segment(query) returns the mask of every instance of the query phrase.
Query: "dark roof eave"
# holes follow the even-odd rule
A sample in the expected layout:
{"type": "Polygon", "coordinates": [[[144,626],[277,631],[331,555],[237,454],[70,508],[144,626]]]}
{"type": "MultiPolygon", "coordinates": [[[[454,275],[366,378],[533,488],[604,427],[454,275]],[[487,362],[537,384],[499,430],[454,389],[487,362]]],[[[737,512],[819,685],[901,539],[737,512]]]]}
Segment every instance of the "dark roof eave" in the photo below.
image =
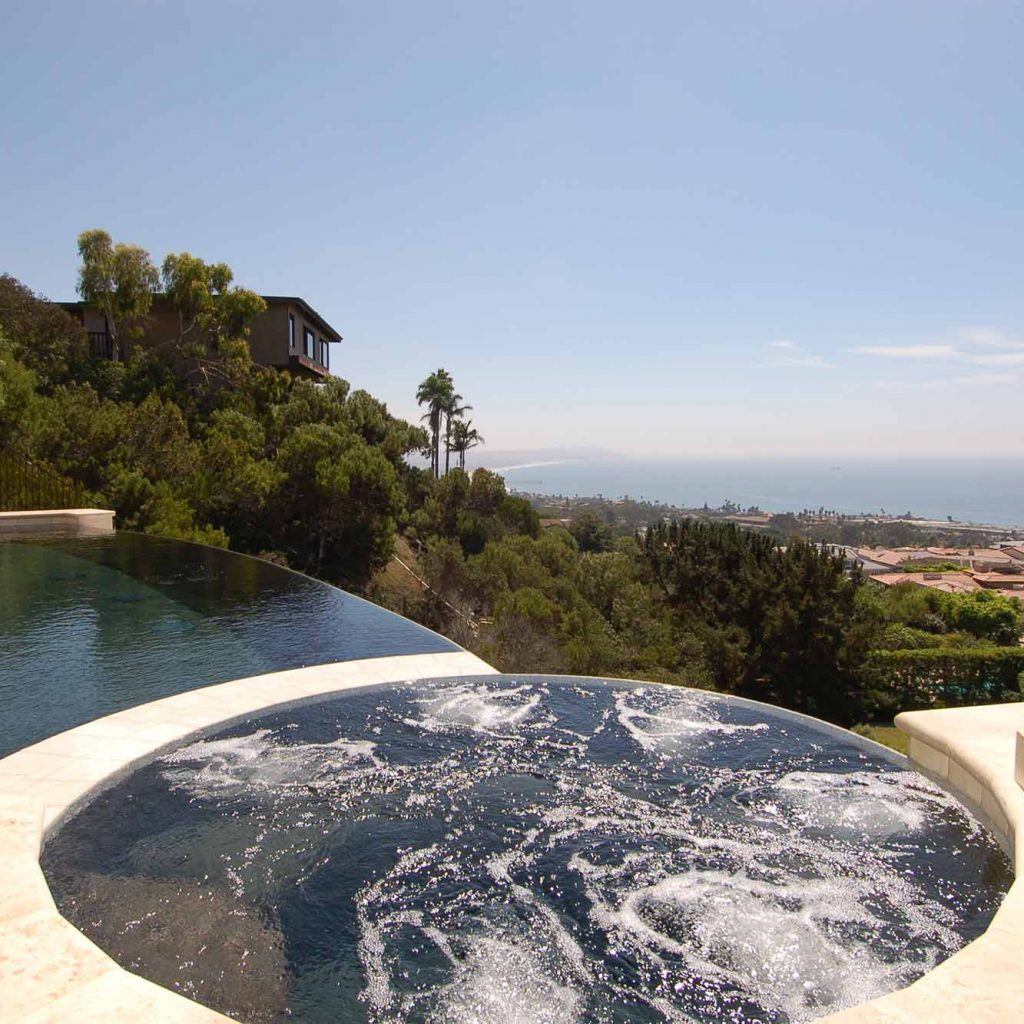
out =
{"type": "Polygon", "coordinates": [[[327,322],[325,318],[314,309],[301,297],[295,296],[265,295],[261,296],[267,304],[275,303],[287,303],[297,305],[311,321],[321,330],[332,336],[325,340],[331,342],[339,342],[344,339],[341,334],[327,322]]]}
{"type": "MultiPolygon", "coordinates": [[[[287,303],[297,305],[308,318],[322,331],[331,336],[325,339],[330,343],[335,343],[343,340],[343,336],[327,322],[325,318],[299,296],[282,296],[262,295],[263,300],[268,303],[287,303]]],[[[73,310],[77,311],[86,308],[88,304],[80,300],[68,302],[61,301],[56,304],[69,312],[73,310]]]]}

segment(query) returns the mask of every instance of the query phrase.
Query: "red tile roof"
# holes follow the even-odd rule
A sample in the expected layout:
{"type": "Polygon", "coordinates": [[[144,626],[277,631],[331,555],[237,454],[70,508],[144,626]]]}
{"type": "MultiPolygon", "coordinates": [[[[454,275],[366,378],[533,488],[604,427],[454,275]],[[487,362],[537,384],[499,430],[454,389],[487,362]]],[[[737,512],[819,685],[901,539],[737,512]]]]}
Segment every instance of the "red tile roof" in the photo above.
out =
{"type": "Polygon", "coordinates": [[[894,586],[905,584],[926,587],[949,593],[966,593],[980,590],[980,585],[967,573],[901,573],[885,573],[871,576],[869,579],[884,586],[894,586]]]}
{"type": "Polygon", "coordinates": [[[1024,574],[1017,574],[990,572],[985,573],[976,572],[971,574],[973,578],[981,584],[990,585],[999,585],[1004,584],[1008,587],[1024,587],[1024,574]]]}

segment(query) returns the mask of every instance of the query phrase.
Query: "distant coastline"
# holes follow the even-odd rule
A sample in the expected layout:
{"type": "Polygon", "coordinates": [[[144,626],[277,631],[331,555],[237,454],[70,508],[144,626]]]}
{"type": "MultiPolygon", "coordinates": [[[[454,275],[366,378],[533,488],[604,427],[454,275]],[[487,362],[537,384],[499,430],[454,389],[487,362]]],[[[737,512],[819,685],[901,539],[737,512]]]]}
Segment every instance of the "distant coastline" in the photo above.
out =
{"type": "Polygon", "coordinates": [[[506,466],[487,467],[493,472],[501,474],[528,469],[561,465],[574,460],[546,460],[520,463],[506,466]]]}
{"type": "MultiPolygon", "coordinates": [[[[781,459],[633,459],[611,456],[539,451],[514,453],[518,458],[496,456],[489,467],[503,475],[510,490],[561,497],[628,498],[684,508],[755,507],[769,513],[796,513],[825,509],[839,514],[911,518],[941,525],[953,523],[1003,529],[1024,527],[1024,458],[928,459],[859,458],[781,459]]],[[[487,466],[486,454],[480,453],[477,464],[487,466]]]]}

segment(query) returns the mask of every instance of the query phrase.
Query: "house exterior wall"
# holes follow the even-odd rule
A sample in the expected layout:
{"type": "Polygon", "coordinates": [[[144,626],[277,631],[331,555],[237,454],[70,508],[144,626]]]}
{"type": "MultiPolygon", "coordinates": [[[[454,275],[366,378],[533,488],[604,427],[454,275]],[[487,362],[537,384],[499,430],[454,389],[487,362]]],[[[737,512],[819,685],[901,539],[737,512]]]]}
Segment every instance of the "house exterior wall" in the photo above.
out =
{"type": "Polygon", "coordinates": [[[268,301],[268,310],[254,319],[250,328],[249,343],[254,361],[264,365],[286,368],[300,376],[321,377],[326,375],[329,362],[329,337],[313,319],[307,316],[299,304],[283,301],[268,301]],[[313,355],[308,354],[305,344],[307,330],[313,334],[313,355]],[[289,345],[290,335],[289,316],[294,320],[294,345],[289,345]]]}
{"type": "Polygon", "coordinates": [[[126,335],[119,339],[122,360],[129,359],[136,347],[142,346],[155,348],[168,347],[177,342],[180,330],[180,319],[178,313],[167,303],[155,300],[148,314],[141,334],[137,338],[126,335]]]}
{"type": "MultiPolygon", "coordinates": [[[[250,325],[248,341],[253,360],[258,364],[287,370],[294,375],[318,379],[328,375],[330,344],[341,340],[337,332],[328,333],[321,322],[307,315],[302,304],[285,299],[269,298],[265,312],[255,317],[250,325]],[[313,332],[312,356],[303,345],[306,330],[313,332]],[[294,346],[289,346],[289,316],[294,319],[294,346]]],[[[178,341],[180,327],[179,314],[165,301],[157,297],[148,313],[141,332],[137,337],[130,337],[126,331],[119,339],[119,359],[128,360],[137,346],[158,347],[178,341]]],[[[112,348],[104,342],[107,335],[106,319],[99,310],[77,303],[69,303],[64,306],[78,318],[89,333],[94,356],[113,358],[112,348]]]]}
{"type": "Polygon", "coordinates": [[[282,304],[268,304],[267,310],[255,318],[250,325],[249,344],[253,360],[262,365],[287,367],[289,362],[288,327],[288,317],[290,306],[282,304]]]}
{"type": "Polygon", "coordinates": [[[86,306],[82,311],[82,318],[83,326],[87,332],[92,332],[97,333],[106,331],[106,318],[100,311],[86,306]]]}

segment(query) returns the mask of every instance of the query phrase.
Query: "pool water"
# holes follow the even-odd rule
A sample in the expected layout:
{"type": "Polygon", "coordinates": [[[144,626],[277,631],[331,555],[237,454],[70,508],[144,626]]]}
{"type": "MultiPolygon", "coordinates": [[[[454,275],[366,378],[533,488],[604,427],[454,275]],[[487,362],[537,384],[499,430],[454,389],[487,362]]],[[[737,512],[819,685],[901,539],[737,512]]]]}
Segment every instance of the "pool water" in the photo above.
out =
{"type": "Polygon", "coordinates": [[[460,650],[456,645],[433,632],[327,584],[258,559],[204,546],[121,532],[110,538],[0,542],[0,756],[102,715],[201,686],[267,672],[359,658],[460,650]]]}
{"type": "Polygon", "coordinates": [[[571,1022],[802,1022],[906,986],[985,929],[1012,878],[1007,859],[960,805],[886,751],[844,731],[762,705],[670,687],[562,677],[494,676],[369,688],[236,724],[163,756],[95,799],[47,843],[41,862],[62,912],[128,968],[245,1021],[553,1024],[571,1022]]]}

